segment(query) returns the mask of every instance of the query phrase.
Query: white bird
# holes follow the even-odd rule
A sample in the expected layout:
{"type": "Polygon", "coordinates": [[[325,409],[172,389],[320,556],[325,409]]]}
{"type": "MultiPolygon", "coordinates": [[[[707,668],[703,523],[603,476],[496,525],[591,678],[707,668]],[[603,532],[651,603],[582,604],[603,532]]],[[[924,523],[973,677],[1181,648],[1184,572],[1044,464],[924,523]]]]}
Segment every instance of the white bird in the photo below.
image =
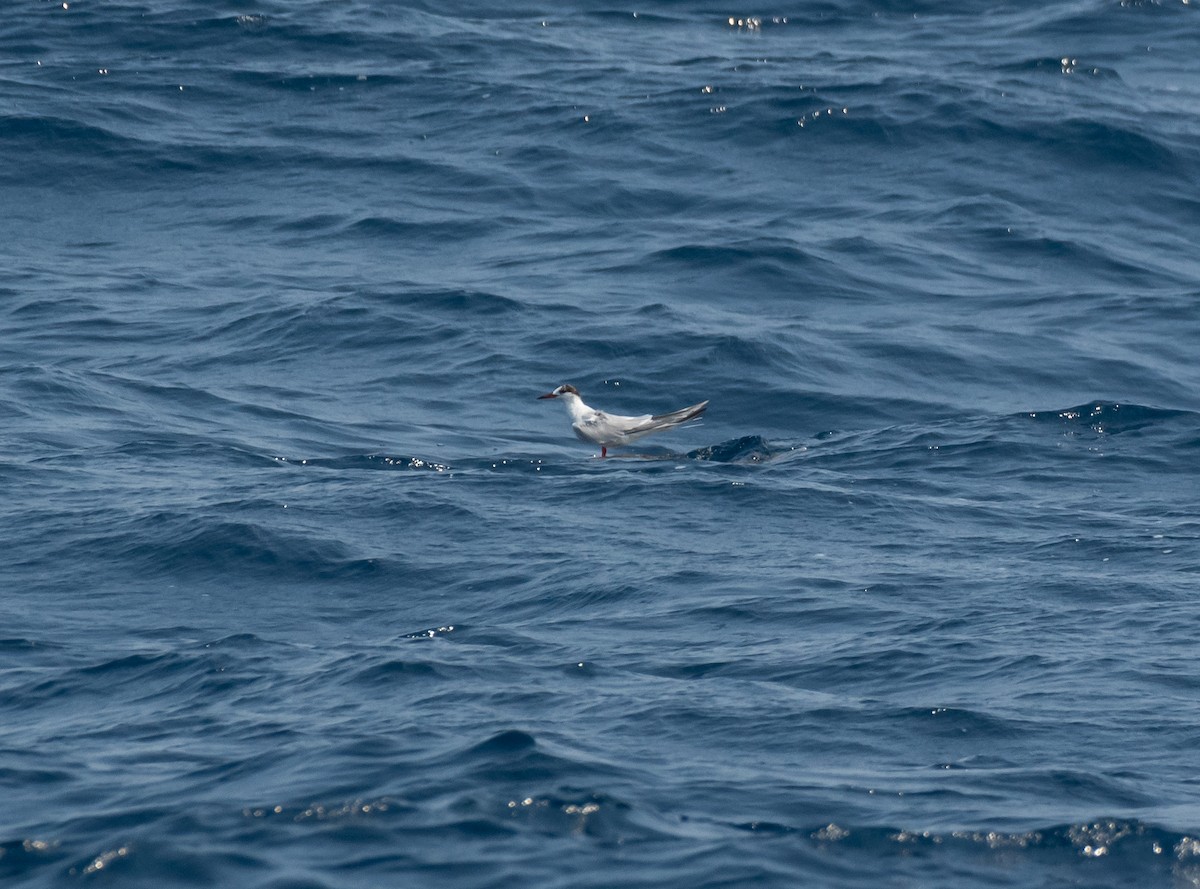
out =
{"type": "Polygon", "coordinates": [[[562,398],[571,419],[573,431],[579,439],[601,446],[601,457],[606,457],[608,448],[625,446],[649,434],[673,428],[699,417],[704,413],[709,402],[705,401],[676,411],[658,415],[624,416],[609,414],[592,408],[583,402],[577,389],[569,384],[564,384],[546,394],[537,397],[541,399],[562,398]]]}

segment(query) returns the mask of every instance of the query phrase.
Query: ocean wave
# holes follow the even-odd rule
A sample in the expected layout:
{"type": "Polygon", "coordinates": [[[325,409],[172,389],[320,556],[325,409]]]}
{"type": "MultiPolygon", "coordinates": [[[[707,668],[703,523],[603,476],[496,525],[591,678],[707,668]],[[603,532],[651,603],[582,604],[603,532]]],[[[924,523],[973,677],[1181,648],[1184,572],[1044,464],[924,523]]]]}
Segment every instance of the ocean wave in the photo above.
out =
{"type": "Polygon", "coordinates": [[[1064,430],[1086,430],[1099,434],[1115,435],[1156,428],[1171,428],[1181,422],[1186,425],[1195,425],[1200,419],[1195,412],[1099,400],[1058,410],[1030,412],[1027,416],[1038,423],[1053,424],[1064,430]]]}
{"type": "Polygon", "coordinates": [[[354,546],[329,536],[271,526],[259,521],[189,513],[154,512],[113,522],[114,528],[75,538],[69,548],[98,562],[122,561],[151,576],[181,576],[230,571],[240,575],[332,579],[369,576],[396,570],[400,564],[387,557],[361,554],[354,546]]]}
{"type": "Polygon", "coordinates": [[[1200,873],[1186,752],[1195,747],[1198,410],[1195,229],[1198,119],[1193,99],[1195,3],[936,4],[929,0],[825,0],[794,10],[732,10],[661,0],[643,7],[329,4],[69,3],[0,17],[3,63],[0,361],[0,797],[0,882],[23,888],[98,881],[134,886],[548,885],[564,886],[1195,885],[1200,873]],[[710,399],[704,422],[600,458],[538,394],[569,381],[605,411],[651,414],[710,399]]]}
{"type": "MultiPolygon", "coordinates": [[[[929,870],[972,871],[1007,886],[1034,874],[1072,880],[1086,872],[1090,886],[1120,886],[1131,880],[1192,880],[1198,875],[1197,842],[1192,835],[1136,819],[1104,817],[1021,829],[990,828],[922,829],[851,821],[793,822],[767,817],[742,820],[722,818],[719,813],[658,813],[610,793],[580,788],[488,799],[443,790],[425,803],[401,795],[327,796],[304,802],[264,802],[224,811],[206,811],[176,829],[206,829],[216,834],[200,864],[205,879],[255,880],[254,873],[281,866],[284,854],[297,855],[314,834],[343,838],[343,853],[310,866],[307,885],[334,885],[334,873],[383,876],[399,869],[435,880],[454,874],[458,867],[436,851],[438,844],[393,843],[395,850],[366,856],[353,849],[401,838],[458,839],[466,844],[469,865],[477,842],[503,842],[506,852],[488,862],[491,870],[548,865],[527,855],[536,845],[583,844],[591,861],[605,861],[633,886],[662,885],[661,866],[695,886],[725,885],[734,872],[722,873],[732,855],[749,856],[736,870],[767,880],[818,879],[844,887],[872,885],[861,869],[886,864],[893,876],[929,879],[929,870]],[[234,850],[253,837],[259,851],[248,856],[234,850]],[[616,848],[633,845],[617,858],[616,848]]],[[[150,809],[124,826],[136,838],[119,842],[12,839],[0,844],[0,875],[19,880],[63,874],[79,877],[106,870],[139,883],[162,873],[195,873],[183,843],[148,834],[172,822],[163,812],[150,809]]],[[[483,755],[486,760],[519,764],[514,775],[539,773],[528,757],[534,749],[519,744],[519,732],[496,738],[483,755]]],[[[598,886],[605,884],[581,866],[561,863],[553,871],[575,885],[598,886]]]]}

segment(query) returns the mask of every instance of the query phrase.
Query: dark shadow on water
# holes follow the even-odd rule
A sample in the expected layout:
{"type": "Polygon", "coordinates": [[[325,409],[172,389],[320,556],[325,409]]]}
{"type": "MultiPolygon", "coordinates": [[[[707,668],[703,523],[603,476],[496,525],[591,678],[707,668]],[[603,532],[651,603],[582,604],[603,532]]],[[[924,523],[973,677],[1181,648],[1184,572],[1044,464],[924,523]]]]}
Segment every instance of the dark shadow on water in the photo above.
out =
{"type": "Polygon", "coordinates": [[[760,463],[773,459],[778,453],[762,436],[752,435],[701,448],[688,452],[687,458],[695,460],[730,463],[760,463]]]}

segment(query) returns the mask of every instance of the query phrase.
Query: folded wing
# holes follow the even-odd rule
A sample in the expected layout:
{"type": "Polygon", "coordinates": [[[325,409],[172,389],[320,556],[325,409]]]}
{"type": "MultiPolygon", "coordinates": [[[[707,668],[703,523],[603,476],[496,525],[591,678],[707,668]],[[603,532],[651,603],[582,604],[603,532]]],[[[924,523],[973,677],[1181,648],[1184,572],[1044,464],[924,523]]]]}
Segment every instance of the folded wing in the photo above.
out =
{"type": "Polygon", "coordinates": [[[672,428],[699,417],[704,413],[709,402],[705,401],[673,412],[650,416],[628,430],[628,435],[641,435],[672,428]]]}

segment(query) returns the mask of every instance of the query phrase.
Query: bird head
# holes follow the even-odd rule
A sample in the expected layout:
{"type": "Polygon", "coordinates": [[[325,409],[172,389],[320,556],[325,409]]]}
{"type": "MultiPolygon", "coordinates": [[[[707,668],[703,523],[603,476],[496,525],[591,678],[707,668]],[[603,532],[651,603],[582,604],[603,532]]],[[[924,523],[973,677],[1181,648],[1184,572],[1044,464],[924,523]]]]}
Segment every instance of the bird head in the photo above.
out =
{"type": "Polygon", "coordinates": [[[552,399],[564,395],[573,395],[578,397],[578,391],[572,384],[562,384],[551,392],[538,396],[538,400],[545,399],[552,399]]]}

